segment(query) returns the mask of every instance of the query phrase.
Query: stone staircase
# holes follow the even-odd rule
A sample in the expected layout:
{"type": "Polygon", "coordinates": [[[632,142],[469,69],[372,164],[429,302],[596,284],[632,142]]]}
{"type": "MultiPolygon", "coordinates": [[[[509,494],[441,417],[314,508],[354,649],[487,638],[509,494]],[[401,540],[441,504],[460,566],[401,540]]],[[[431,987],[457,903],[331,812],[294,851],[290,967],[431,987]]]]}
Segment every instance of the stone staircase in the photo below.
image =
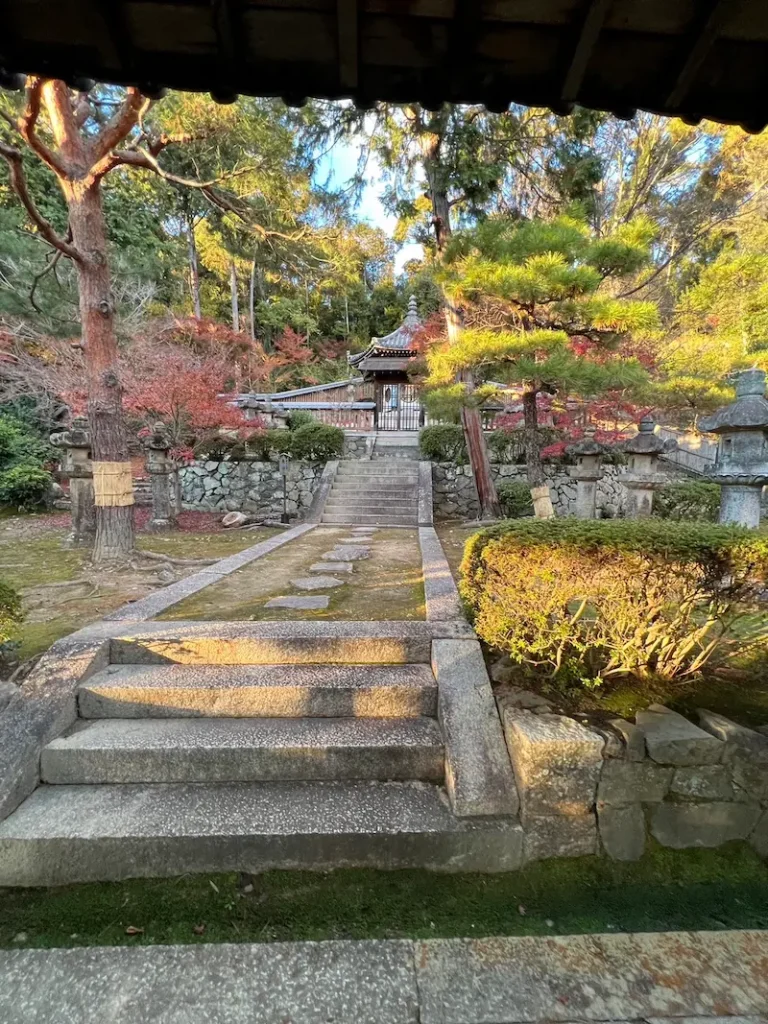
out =
{"type": "Polygon", "coordinates": [[[459,870],[505,870],[519,858],[519,827],[513,819],[460,819],[453,815],[444,787],[445,744],[437,716],[437,686],[430,663],[428,623],[353,624],[340,636],[337,623],[263,623],[241,637],[185,636],[172,631],[110,642],[109,664],[78,685],[76,725],[42,749],[39,788],[0,825],[0,885],[40,885],[141,876],[170,876],[192,871],[258,871],[273,867],[322,869],[347,865],[391,867],[421,866],[459,870]]]}
{"type": "Polygon", "coordinates": [[[417,461],[392,458],[369,461],[355,460],[341,460],[322,517],[322,523],[336,524],[418,526],[419,465],[417,461]]]}

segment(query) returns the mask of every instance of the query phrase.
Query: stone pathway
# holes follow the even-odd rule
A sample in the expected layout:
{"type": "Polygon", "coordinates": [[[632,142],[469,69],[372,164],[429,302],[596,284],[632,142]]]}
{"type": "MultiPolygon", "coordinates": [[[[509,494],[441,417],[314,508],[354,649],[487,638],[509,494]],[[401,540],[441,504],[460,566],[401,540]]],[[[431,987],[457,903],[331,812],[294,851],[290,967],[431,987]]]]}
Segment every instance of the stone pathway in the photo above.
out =
{"type": "Polygon", "coordinates": [[[768,1010],[768,932],[724,932],[597,935],[408,941],[353,941],[0,951],[0,1019],[5,1024],[98,1024],[112,1020],[132,1024],[156,1021],[165,1024],[252,1024],[416,1024],[538,1024],[542,1022],[642,1022],[666,1024],[765,1024],[768,1010]]]}
{"type": "MultiPolygon", "coordinates": [[[[374,538],[376,527],[359,527],[352,530],[352,536],[337,539],[335,548],[321,555],[321,560],[311,565],[308,571],[317,575],[295,578],[290,581],[291,587],[303,591],[333,590],[346,584],[354,585],[354,562],[368,558],[371,551],[370,543],[374,538]],[[353,578],[340,579],[332,573],[340,573],[353,578]]],[[[271,599],[265,603],[264,608],[286,608],[311,611],[322,610],[328,607],[330,595],[318,595],[311,597],[286,595],[271,599]]]]}

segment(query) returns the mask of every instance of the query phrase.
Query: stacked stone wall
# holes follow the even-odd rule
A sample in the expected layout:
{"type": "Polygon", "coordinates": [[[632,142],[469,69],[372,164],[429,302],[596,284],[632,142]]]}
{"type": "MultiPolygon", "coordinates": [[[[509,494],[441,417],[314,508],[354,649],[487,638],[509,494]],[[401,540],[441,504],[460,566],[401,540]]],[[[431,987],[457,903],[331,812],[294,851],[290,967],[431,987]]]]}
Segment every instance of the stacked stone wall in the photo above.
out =
{"type": "Polygon", "coordinates": [[[716,847],[734,840],[749,840],[760,855],[768,858],[768,733],[746,728],[710,711],[699,712],[699,725],[659,704],[637,714],[634,723],[618,719],[598,728],[551,712],[545,701],[531,693],[513,690],[498,699],[519,793],[526,857],[530,860],[604,853],[615,860],[633,861],[642,857],[650,836],[667,848],[716,847]]]}
{"type": "MultiPolygon", "coordinates": [[[[276,462],[236,461],[209,461],[193,462],[180,471],[183,504],[185,508],[212,511],[241,511],[273,517],[283,512],[283,480],[276,462]]],[[[310,505],[324,467],[324,463],[290,462],[288,471],[286,509],[291,516],[300,516],[310,505]]]]}
{"type": "MultiPolygon", "coordinates": [[[[441,519],[458,518],[462,519],[473,518],[478,515],[479,508],[470,465],[457,466],[452,463],[433,463],[433,496],[435,517],[441,519]]],[[[602,518],[614,518],[623,514],[626,500],[626,492],[619,480],[624,467],[605,466],[603,478],[598,482],[596,504],[598,516],[602,518]]],[[[577,483],[563,467],[545,466],[545,475],[550,488],[554,510],[557,517],[575,514],[577,483]]],[[[511,480],[526,481],[525,467],[517,464],[491,464],[491,474],[496,483],[511,480]]]]}

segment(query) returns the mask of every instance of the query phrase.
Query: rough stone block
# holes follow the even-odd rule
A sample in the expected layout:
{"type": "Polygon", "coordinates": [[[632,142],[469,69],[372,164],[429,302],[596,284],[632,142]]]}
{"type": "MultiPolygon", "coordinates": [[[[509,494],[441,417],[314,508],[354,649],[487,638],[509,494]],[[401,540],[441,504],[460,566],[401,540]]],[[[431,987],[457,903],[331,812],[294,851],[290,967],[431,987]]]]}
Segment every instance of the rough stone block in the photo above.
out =
{"type": "Polygon", "coordinates": [[[638,726],[623,719],[612,719],[609,724],[621,735],[624,743],[626,759],[630,761],[643,761],[646,755],[645,742],[645,735],[642,729],[638,726]]]}
{"type": "Polygon", "coordinates": [[[764,764],[768,764],[768,737],[746,727],[736,724],[723,716],[707,710],[699,710],[699,721],[702,728],[725,743],[724,761],[729,761],[736,757],[742,757],[764,764]]]}
{"type": "Polygon", "coordinates": [[[680,798],[703,801],[709,800],[722,801],[733,800],[734,794],[730,769],[724,765],[713,765],[709,766],[698,766],[676,769],[670,789],[670,793],[680,798]]]}
{"type": "Polygon", "coordinates": [[[760,809],[757,804],[732,802],[688,803],[676,803],[666,802],[655,807],[651,813],[651,833],[662,845],[678,849],[690,847],[716,847],[733,840],[746,839],[752,831],[760,815],[760,809]]]}
{"type": "Polygon", "coordinates": [[[604,764],[598,787],[597,798],[599,803],[617,806],[624,806],[640,803],[656,803],[663,800],[668,791],[673,774],[673,769],[647,762],[635,762],[611,760],[604,764]]]}
{"type": "Polygon", "coordinates": [[[568,718],[554,715],[538,715],[507,707],[504,711],[504,724],[507,742],[516,777],[522,809],[529,814],[546,815],[551,814],[582,815],[594,806],[596,787],[602,764],[603,738],[568,718]]]}
{"type": "Polygon", "coordinates": [[[658,763],[683,766],[714,764],[720,762],[724,747],[724,743],[698,727],[679,714],[656,705],[646,711],[638,712],[636,716],[637,725],[645,732],[647,749],[651,758],[658,763]]]}
{"type": "Polygon", "coordinates": [[[645,817],[641,804],[634,804],[624,807],[618,807],[598,804],[598,818],[599,832],[603,847],[607,855],[613,859],[623,861],[635,861],[641,858],[645,850],[646,834],[645,817]]]}
{"type": "Polygon", "coordinates": [[[308,571],[316,573],[344,573],[349,574],[354,571],[354,565],[350,562],[338,562],[322,561],[310,565],[308,571]]]}
{"type": "Polygon", "coordinates": [[[370,553],[370,547],[366,546],[343,545],[335,548],[331,551],[325,553],[320,557],[324,560],[333,561],[354,561],[368,558],[370,553]]]}
{"type": "Polygon", "coordinates": [[[738,757],[732,762],[733,780],[735,785],[745,797],[761,801],[768,801],[768,766],[755,763],[746,759],[738,757]]]}
{"type": "Polygon", "coordinates": [[[524,833],[524,855],[526,861],[538,860],[551,858],[589,856],[597,853],[597,827],[595,813],[540,815],[524,814],[521,819],[524,833]]]}

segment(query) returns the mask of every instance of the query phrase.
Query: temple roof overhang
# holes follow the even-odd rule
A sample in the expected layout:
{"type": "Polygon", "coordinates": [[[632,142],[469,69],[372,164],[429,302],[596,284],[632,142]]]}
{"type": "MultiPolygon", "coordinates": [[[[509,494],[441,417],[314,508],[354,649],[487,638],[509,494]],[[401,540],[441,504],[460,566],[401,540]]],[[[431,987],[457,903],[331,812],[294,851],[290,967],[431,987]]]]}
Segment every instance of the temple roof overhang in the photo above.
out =
{"type": "Polygon", "coordinates": [[[357,364],[357,368],[364,372],[388,372],[399,371],[406,372],[412,364],[412,356],[394,357],[385,357],[371,356],[370,358],[366,358],[357,364]]]}
{"type": "Polygon", "coordinates": [[[410,296],[407,314],[400,326],[388,335],[381,338],[372,338],[370,343],[364,351],[348,357],[348,363],[360,372],[406,370],[418,350],[414,340],[417,332],[422,325],[418,315],[415,296],[410,296]]]}
{"type": "Polygon", "coordinates": [[[283,97],[290,104],[301,104],[305,97],[348,98],[364,109],[376,100],[397,103],[419,102],[431,110],[445,102],[483,104],[492,110],[505,110],[511,102],[544,107],[566,114],[577,104],[631,117],[637,108],[680,117],[694,123],[704,118],[743,124],[750,131],[760,130],[768,120],[765,70],[768,65],[768,5],[762,0],[496,0],[424,0],[418,3],[399,0],[289,0],[140,0],[5,0],[0,28],[0,84],[15,84],[14,74],[30,73],[62,78],[80,87],[89,79],[138,86],[151,96],[162,87],[210,92],[223,102],[243,94],[283,97]]]}

